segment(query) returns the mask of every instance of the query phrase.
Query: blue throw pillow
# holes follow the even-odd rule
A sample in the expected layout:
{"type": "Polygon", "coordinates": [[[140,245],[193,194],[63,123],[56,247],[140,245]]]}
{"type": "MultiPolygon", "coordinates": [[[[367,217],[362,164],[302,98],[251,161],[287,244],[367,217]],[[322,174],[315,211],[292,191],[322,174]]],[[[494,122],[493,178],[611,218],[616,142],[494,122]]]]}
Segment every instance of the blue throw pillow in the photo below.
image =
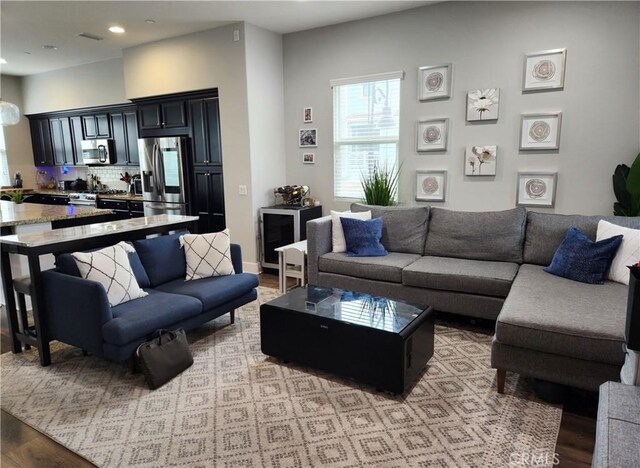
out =
{"type": "Polygon", "coordinates": [[[619,235],[596,242],[574,227],[570,227],[564,239],[556,251],[550,265],[545,268],[546,272],[569,279],[590,284],[603,284],[608,270],[622,241],[623,236],[619,235]]]}
{"type": "Polygon", "coordinates": [[[186,274],[186,262],[184,250],[180,247],[179,237],[189,231],[183,230],[173,234],[157,236],[159,237],[133,241],[133,245],[137,252],[148,277],[151,287],[155,287],[175,279],[181,278],[184,279],[186,274]]]}
{"type": "Polygon", "coordinates": [[[340,220],[343,228],[346,245],[346,256],[359,257],[384,256],[388,254],[381,242],[383,221],[382,217],[375,218],[370,220],[363,220],[341,217],[340,220]]]}

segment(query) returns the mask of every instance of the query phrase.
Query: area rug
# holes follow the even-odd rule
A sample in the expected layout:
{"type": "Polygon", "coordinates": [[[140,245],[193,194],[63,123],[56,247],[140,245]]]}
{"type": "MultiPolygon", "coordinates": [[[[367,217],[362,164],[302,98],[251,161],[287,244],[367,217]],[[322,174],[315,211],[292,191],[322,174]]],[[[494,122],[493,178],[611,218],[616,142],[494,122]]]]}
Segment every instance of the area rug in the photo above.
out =
{"type": "Polygon", "coordinates": [[[228,314],[190,334],[195,365],[165,386],[155,391],[148,390],[140,374],[132,374],[126,367],[93,356],[84,357],[78,349],[54,343],[51,367],[41,368],[34,350],[17,355],[8,353],[1,356],[1,406],[6,411],[100,467],[154,467],[177,466],[202,467],[360,467],[505,466],[521,464],[523,457],[548,458],[551,465],[561,418],[562,409],[537,400],[522,378],[509,374],[504,396],[495,392],[495,373],[489,366],[491,336],[464,330],[436,325],[435,354],[421,378],[407,394],[395,397],[347,380],[266,357],[260,352],[259,304],[277,296],[277,290],[260,288],[259,300],[245,306],[236,315],[236,324],[229,325],[228,314]]]}

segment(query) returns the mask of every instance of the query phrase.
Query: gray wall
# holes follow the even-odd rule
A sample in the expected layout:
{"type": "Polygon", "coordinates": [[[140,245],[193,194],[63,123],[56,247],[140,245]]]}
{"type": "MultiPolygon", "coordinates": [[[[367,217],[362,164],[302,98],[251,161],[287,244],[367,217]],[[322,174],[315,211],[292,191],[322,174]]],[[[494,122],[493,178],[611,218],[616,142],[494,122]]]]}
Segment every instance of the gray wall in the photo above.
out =
{"type": "Polygon", "coordinates": [[[36,171],[33,162],[32,148],[30,134],[30,129],[28,119],[24,117],[23,86],[23,78],[15,76],[2,75],[0,83],[0,92],[3,100],[17,105],[20,110],[21,116],[20,122],[16,125],[4,127],[7,158],[8,179],[12,184],[14,174],[20,171],[26,189],[35,186],[35,179],[36,171]]]}
{"type": "Polygon", "coordinates": [[[401,203],[415,203],[415,170],[420,169],[443,169],[448,171],[447,202],[433,204],[454,209],[474,211],[506,209],[515,206],[517,171],[558,171],[558,187],[555,213],[611,213],[614,198],[611,186],[611,175],[618,162],[630,163],[638,152],[640,120],[640,5],[635,2],[450,2],[369,19],[284,36],[285,128],[288,183],[306,183],[327,208],[347,208],[347,203],[333,201],[332,95],[329,79],[400,70],[407,72],[401,90],[401,112],[400,159],[403,163],[400,193],[401,203]],[[521,90],[524,53],[563,47],[568,49],[565,90],[524,95],[521,90]],[[519,153],[518,148],[520,113],[562,110],[563,119],[560,150],[557,154],[519,153]],[[416,96],[418,66],[453,62],[453,94],[450,100],[420,103],[416,96]],[[468,89],[499,87],[501,92],[500,119],[495,123],[476,125],[465,123],[466,93],[468,89]],[[415,147],[415,124],[418,119],[450,117],[449,150],[445,153],[417,153],[415,147]],[[464,152],[466,145],[498,144],[498,164],[496,178],[471,178],[463,176],[464,152]],[[297,130],[303,126],[301,113],[304,106],[312,106],[319,144],[315,165],[303,165],[297,142],[297,130]]]}

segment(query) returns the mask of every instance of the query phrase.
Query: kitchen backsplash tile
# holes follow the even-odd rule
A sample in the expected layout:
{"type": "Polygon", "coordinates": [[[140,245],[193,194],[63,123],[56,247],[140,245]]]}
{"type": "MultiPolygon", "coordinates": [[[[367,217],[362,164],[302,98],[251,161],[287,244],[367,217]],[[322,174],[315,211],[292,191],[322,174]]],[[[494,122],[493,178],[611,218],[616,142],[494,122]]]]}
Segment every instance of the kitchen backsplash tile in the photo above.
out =
{"type": "Polygon", "coordinates": [[[111,189],[124,190],[128,189],[127,184],[120,180],[122,174],[128,172],[130,176],[141,173],[138,167],[122,166],[93,166],[91,167],[69,167],[68,172],[63,173],[61,167],[39,167],[38,169],[46,171],[57,180],[73,180],[80,178],[87,180],[89,174],[93,174],[98,176],[102,184],[111,189]]]}

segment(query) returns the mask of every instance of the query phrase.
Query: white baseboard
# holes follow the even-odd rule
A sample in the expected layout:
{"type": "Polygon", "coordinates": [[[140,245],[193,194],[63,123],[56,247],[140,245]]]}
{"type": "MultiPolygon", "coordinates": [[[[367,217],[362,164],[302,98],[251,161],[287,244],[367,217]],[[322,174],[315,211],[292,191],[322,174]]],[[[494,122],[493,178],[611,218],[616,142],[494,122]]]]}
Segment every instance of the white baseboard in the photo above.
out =
{"type": "Polygon", "coordinates": [[[243,271],[249,273],[260,274],[262,271],[259,263],[255,262],[243,262],[243,271]]]}

